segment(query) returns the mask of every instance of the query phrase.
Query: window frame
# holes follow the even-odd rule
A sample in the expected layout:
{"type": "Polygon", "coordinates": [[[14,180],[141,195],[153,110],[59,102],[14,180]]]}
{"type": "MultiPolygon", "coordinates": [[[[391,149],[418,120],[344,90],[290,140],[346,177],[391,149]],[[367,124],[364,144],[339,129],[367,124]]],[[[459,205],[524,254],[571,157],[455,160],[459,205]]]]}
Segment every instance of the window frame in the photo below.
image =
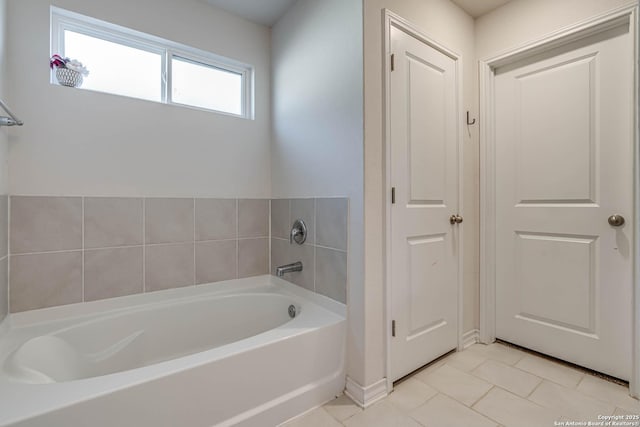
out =
{"type": "MultiPolygon", "coordinates": [[[[254,68],[250,65],[219,55],[107,22],[56,7],[51,5],[51,54],[59,54],[65,57],[64,34],[67,30],[91,37],[156,54],[161,55],[161,66],[160,73],[162,85],[160,103],[254,120],[254,68]],[[172,98],[172,61],[174,57],[186,60],[202,66],[215,68],[232,73],[241,75],[242,80],[241,107],[241,114],[238,114],[175,102],[172,98]]],[[[153,102],[157,101],[106,92],[98,91],[105,93],[153,102]]],[[[58,84],[52,71],[49,79],[52,84],[58,84]]]]}

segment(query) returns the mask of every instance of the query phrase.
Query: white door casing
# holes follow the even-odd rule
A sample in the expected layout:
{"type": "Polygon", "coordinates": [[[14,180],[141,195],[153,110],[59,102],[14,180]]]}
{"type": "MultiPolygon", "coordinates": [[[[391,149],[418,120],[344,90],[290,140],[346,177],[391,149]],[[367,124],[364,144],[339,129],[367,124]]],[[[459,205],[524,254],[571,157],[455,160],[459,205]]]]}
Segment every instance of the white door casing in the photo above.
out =
{"type": "Polygon", "coordinates": [[[395,325],[395,335],[390,342],[390,381],[398,379],[458,346],[459,332],[458,316],[460,243],[461,224],[450,224],[450,215],[459,215],[459,157],[458,60],[401,28],[391,25],[390,30],[390,46],[393,57],[389,79],[388,103],[389,129],[387,165],[389,169],[391,187],[395,187],[395,202],[390,207],[390,223],[388,260],[390,268],[388,279],[391,319],[395,325]]]}
{"type": "Polygon", "coordinates": [[[483,84],[481,98],[485,103],[482,176],[483,202],[481,338],[486,342],[497,337],[622,378],[632,380],[633,271],[634,225],[633,193],[634,171],[634,60],[633,13],[628,10],[586,23],[549,37],[544,41],[482,63],[483,84]],[[624,227],[611,227],[606,221],[611,214],[621,214],[628,219],[624,227]],[[495,330],[491,323],[495,312],[495,330]]]}

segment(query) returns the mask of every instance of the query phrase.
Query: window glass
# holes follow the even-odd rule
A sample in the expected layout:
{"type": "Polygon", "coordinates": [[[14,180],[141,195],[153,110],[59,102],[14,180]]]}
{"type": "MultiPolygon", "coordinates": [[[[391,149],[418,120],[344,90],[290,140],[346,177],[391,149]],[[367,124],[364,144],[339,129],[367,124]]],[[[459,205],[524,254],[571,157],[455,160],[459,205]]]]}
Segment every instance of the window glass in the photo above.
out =
{"type": "Polygon", "coordinates": [[[64,56],[80,60],[88,69],[90,73],[83,83],[82,88],[162,102],[162,82],[161,78],[162,60],[162,55],[89,36],[72,31],[64,30],[64,56]]]}
{"type": "Polygon", "coordinates": [[[172,102],[214,110],[238,115],[242,115],[243,85],[243,75],[178,57],[172,57],[172,102]]]}

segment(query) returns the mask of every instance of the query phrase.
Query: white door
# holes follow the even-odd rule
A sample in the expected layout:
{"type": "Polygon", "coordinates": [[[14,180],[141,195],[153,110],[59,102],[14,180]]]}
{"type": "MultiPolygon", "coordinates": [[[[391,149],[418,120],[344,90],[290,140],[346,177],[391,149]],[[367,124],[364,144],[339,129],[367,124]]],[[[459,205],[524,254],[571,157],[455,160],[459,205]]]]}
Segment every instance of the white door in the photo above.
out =
{"type": "Polygon", "coordinates": [[[390,167],[392,185],[395,189],[395,202],[391,207],[391,276],[392,316],[395,326],[395,336],[391,338],[391,380],[398,379],[457,347],[458,239],[460,225],[450,223],[450,216],[458,214],[458,191],[457,72],[455,60],[432,47],[396,28],[392,28],[391,45],[393,53],[390,94],[391,152],[390,167]]]}
{"type": "Polygon", "coordinates": [[[627,24],[583,39],[496,70],[495,90],[496,138],[496,336],[507,341],[627,380],[631,373],[633,190],[633,89],[632,41],[627,24]],[[628,220],[621,226],[610,225],[607,219],[616,213],[628,220]]]}

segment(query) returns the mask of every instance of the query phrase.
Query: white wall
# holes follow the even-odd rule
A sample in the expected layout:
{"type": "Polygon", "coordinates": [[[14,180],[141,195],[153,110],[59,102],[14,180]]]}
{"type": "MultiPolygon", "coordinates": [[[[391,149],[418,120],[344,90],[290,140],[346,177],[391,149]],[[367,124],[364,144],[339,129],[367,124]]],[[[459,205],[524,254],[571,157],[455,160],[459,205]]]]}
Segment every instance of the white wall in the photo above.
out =
{"type": "MultiPolygon", "coordinates": [[[[462,56],[464,94],[462,108],[471,112],[472,117],[477,117],[477,81],[475,72],[474,31],[474,22],[472,18],[448,0],[366,0],[364,4],[365,126],[365,291],[363,305],[365,326],[360,344],[364,353],[355,355],[361,359],[349,361],[360,364],[361,370],[355,378],[361,385],[369,385],[385,376],[385,356],[384,293],[383,281],[384,275],[384,209],[383,198],[385,190],[383,140],[382,46],[382,9],[387,8],[408,20],[421,29],[424,33],[462,56]]],[[[478,162],[477,126],[469,128],[470,134],[464,134],[463,213],[465,219],[464,264],[464,329],[468,330],[476,328],[478,323],[477,297],[478,287],[478,162]]]]}
{"type": "Polygon", "coordinates": [[[476,24],[476,50],[478,59],[484,59],[498,54],[508,49],[512,49],[530,41],[538,39],[561,28],[566,27],[616,8],[634,3],[628,0],[513,0],[513,1],[477,19],[476,24]]]}
{"type": "MultiPolygon", "coordinates": [[[[2,231],[7,225],[8,211],[7,213],[6,195],[8,191],[8,165],[7,161],[8,143],[8,127],[0,127],[0,199],[4,203],[0,203],[0,236],[0,245],[2,245],[0,252],[0,272],[0,322],[2,322],[8,312],[8,285],[6,249],[7,247],[7,232],[2,231]]],[[[6,0],[0,0],[0,99],[5,99],[6,89],[8,82],[6,68],[7,20],[6,11],[7,7],[6,0]]],[[[0,112],[0,115],[4,116],[5,112],[0,112]]]]}
{"type": "Polygon", "coordinates": [[[362,0],[299,0],[272,29],[273,97],[272,192],[275,198],[345,196],[350,198],[349,251],[348,256],[348,310],[349,324],[347,353],[351,356],[347,374],[359,369],[364,356],[362,344],[365,326],[362,307],[365,293],[363,275],[363,125],[362,0]]]}
{"type": "MultiPolygon", "coordinates": [[[[11,194],[30,195],[212,196],[219,197],[270,197],[270,32],[268,28],[241,19],[196,0],[121,0],[99,1],[69,0],[8,0],[10,105],[25,123],[24,127],[10,131],[10,167],[9,190],[11,194]],[[47,60],[50,55],[49,4],[253,64],[256,72],[256,121],[250,121],[202,111],[51,85],[47,60]]],[[[141,78],[132,70],[132,78],[141,78]]]]}
{"type": "MultiPolygon", "coordinates": [[[[7,90],[9,83],[7,73],[7,0],[0,0],[0,98],[7,103],[7,90]]],[[[8,127],[0,127],[0,195],[6,195],[8,192],[8,135],[9,131],[8,127]]],[[[6,116],[6,113],[0,111],[0,115],[6,116]]],[[[19,113],[14,111],[15,115],[19,113]]],[[[9,103],[10,109],[12,107],[9,103]]]]}

